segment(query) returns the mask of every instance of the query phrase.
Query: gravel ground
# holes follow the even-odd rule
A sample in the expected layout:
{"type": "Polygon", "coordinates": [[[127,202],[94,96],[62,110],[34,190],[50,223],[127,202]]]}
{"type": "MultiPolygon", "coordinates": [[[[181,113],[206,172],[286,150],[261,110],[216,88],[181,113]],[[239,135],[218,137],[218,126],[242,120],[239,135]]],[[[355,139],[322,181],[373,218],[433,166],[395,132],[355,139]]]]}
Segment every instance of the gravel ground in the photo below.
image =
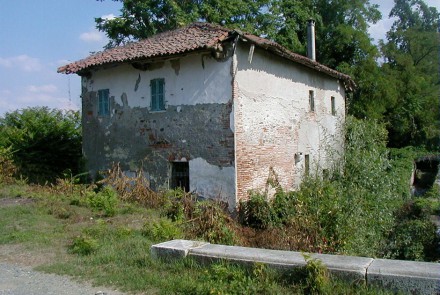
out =
{"type": "Polygon", "coordinates": [[[66,276],[53,275],[35,271],[30,267],[16,264],[0,262],[0,295],[90,295],[125,295],[117,290],[113,290],[97,287],[93,287],[90,283],[76,282],[66,276]]]}

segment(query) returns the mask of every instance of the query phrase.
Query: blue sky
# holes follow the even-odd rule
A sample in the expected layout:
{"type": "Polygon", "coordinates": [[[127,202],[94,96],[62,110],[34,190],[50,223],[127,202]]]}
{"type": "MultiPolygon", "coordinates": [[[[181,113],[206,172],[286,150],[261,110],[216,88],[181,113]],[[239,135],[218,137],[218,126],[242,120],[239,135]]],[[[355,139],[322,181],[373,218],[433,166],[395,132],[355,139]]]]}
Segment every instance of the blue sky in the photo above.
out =
{"type": "MultiPolygon", "coordinates": [[[[0,117],[6,112],[31,106],[47,106],[52,108],[75,109],[80,109],[80,78],[76,75],[57,74],[56,70],[59,66],[88,56],[91,52],[100,51],[107,42],[105,35],[99,32],[95,28],[94,18],[119,14],[122,3],[108,0],[102,2],[94,0],[16,0],[12,1],[2,0],[0,12],[0,117]]],[[[370,28],[371,36],[376,39],[384,38],[384,34],[389,28],[393,21],[386,19],[394,0],[371,0],[372,3],[380,4],[384,20],[370,28]]],[[[440,10],[440,0],[427,0],[428,4],[440,10]]]]}

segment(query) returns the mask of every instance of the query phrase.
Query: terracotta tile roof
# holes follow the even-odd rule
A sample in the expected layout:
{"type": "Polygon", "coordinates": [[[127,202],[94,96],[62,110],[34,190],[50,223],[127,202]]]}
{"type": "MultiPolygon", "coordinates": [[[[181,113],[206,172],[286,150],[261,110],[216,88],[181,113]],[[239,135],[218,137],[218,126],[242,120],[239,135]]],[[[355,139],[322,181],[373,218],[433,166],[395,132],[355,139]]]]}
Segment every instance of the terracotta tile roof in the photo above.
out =
{"type": "Polygon", "coordinates": [[[100,65],[142,60],[157,57],[163,57],[204,49],[215,49],[222,44],[223,41],[238,36],[264,49],[283,57],[313,69],[344,81],[346,89],[351,90],[355,87],[355,83],[349,76],[329,68],[304,56],[292,52],[272,41],[253,35],[207,23],[195,23],[185,27],[171,31],[160,33],[149,38],[110,49],[94,54],[86,58],[66,65],[58,68],[58,72],[67,74],[74,73],[78,73],[84,70],[100,65]]]}
{"type": "Polygon", "coordinates": [[[67,74],[76,73],[88,68],[105,64],[137,60],[155,57],[171,55],[203,49],[209,49],[214,48],[227,38],[232,31],[218,26],[206,23],[195,23],[193,24],[176,30],[164,32],[153,36],[149,38],[110,49],[94,54],[86,58],[66,65],[58,68],[58,72],[67,74]]]}

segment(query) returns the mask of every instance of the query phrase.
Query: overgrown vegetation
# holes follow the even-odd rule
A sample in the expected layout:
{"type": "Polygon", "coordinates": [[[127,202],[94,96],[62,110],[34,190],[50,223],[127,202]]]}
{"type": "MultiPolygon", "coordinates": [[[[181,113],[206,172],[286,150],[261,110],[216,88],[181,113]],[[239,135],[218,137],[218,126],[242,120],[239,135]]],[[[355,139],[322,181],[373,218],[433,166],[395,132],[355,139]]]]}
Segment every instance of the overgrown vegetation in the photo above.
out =
{"type": "MultiPolygon", "coordinates": [[[[210,228],[217,218],[226,216],[217,205],[209,203],[199,203],[190,211],[193,220],[187,220],[185,216],[174,221],[166,217],[169,207],[162,210],[145,208],[135,201],[128,202],[120,199],[114,206],[114,214],[106,215],[102,207],[90,202],[92,194],[111,196],[116,192],[105,188],[96,192],[97,185],[88,186],[59,180],[57,184],[49,186],[21,185],[20,197],[14,197],[15,201],[20,200],[20,204],[0,205],[0,213],[2,217],[0,221],[0,245],[17,244],[23,245],[30,252],[48,256],[44,264],[38,266],[39,270],[82,277],[93,280],[97,284],[112,285],[126,291],[166,294],[311,294],[315,293],[326,294],[344,293],[377,294],[378,290],[368,288],[363,285],[350,285],[331,278],[325,268],[316,261],[309,261],[306,267],[297,269],[295,272],[283,275],[258,263],[249,268],[223,262],[205,266],[188,259],[172,263],[164,263],[150,257],[149,249],[152,244],[173,238],[192,237],[198,232],[205,234],[205,229],[196,232],[195,227],[205,224],[200,221],[208,215],[215,220],[206,221],[208,231],[214,240],[222,236],[217,230],[224,231],[222,222],[210,228]]],[[[13,196],[18,192],[13,184],[7,185],[3,183],[0,204],[8,200],[5,196],[13,196]]],[[[189,197],[181,191],[173,192],[177,199],[189,197]]],[[[169,198],[163,193],[162,198],[169,198]]]]}

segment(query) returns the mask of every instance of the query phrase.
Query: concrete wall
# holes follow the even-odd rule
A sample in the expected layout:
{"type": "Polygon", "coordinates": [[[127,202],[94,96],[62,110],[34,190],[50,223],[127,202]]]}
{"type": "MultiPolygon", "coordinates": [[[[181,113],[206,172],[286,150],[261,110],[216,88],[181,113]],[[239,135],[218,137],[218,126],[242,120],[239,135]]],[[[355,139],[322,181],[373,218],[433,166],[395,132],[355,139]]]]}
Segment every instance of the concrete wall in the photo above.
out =
{"type": "Polygon", "coordinates": [[[273,183],[278,181],[285,191],[297,188],[305,171],[305,155],[309,155],[311,172],[320,172],[330,166],[333,159],[326,159],[330,151],[341,151],[343,146],[341,127],[345,119],[345,94],[343,86],[338,80],[281,58],[256,47],[250,63],[249,60],[249,45],[243,44],[237,48],[235,61],[234,102],[236,147],[237,199],[245,198],[250,190],[273,192],[273,183]],[[309,90],[315,92],[315,112],[309,110],[309,90]],[[331,114],[331,96],[335,97],[336,117],[331,114]],[[270,177],[272,184],[267,184],[270,177]]]}
{"type": "Polygon", "coordinates": [[[190,172],[190,189],[202,193],[206,198],[219,197],[223,199],[234,200],[235,190],[234,135],[231,126],[232,111],[231,60],[221,61],[216,60],[209,54],[197,54],[147,65],[145,70],[138,70],[127,64],[97,70],[82,79],[83,129],[84,142],[83,148],[87,161],[87,165],[92,174],[100,170],[109,168],[112,162],[120,162],[124,171],[131,172],[138,170],[143,162],[143,169],[150,179],[153,188],[169,187],[171,161],[188,161],[190,172]],[[150,79],[165,78],[165,111],[152,112],[150,108],[150,79]],[[97,94],[99,89],[109,89],[111,101],[111,114],[107,117],[98,117],[98,101],[97,94]],[[216,181],[207,181],[214,176],[216,181]]]}

